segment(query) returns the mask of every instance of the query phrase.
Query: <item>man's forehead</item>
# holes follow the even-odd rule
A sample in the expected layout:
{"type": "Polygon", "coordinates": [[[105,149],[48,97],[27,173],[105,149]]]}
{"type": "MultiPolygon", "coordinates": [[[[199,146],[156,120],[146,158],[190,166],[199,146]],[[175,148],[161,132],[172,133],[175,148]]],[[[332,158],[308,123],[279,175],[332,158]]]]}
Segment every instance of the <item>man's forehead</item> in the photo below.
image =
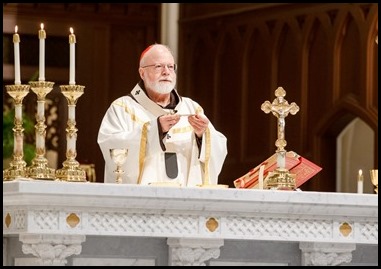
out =
{"type": "Polygon", "coordinates": [[[146,51],[145,57],[147,57],[147,59],[158,60],[164,59],[165,60],[173,60],[173,57],[169,50],[164,47],[153,47],[155,48],[151,48],[147,53],[146,51]]]}

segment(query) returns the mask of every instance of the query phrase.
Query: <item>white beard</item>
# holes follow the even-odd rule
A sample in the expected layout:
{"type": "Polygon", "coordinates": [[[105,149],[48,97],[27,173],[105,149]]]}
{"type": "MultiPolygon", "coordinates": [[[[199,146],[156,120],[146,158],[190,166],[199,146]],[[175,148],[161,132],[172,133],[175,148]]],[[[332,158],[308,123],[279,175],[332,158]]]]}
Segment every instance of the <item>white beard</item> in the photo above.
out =
{"type": "Polygon", "coordinates": [[[165,82],[152,82],[154,83],[147,82],[147,86],[152,89],[156,92],[160,94],[167,94],[171,92],[174,88],[176,83],[176,81],[172,81],[171,83],[165,82]]]}

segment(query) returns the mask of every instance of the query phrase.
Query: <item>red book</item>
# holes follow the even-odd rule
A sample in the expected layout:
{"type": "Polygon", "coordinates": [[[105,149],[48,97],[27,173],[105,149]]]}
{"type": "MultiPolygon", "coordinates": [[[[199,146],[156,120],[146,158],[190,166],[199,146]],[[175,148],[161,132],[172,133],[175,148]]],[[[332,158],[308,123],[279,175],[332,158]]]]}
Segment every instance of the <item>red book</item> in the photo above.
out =
{"type": "MultiPolygon", "coordinates": [[[[290,173],[296,175],[296,187],[299,187],[322,170],[322,168],[292,151],[288,151],[286,154],[286,169],[288,169],[290,173]]],[[[262,165],[264,165],[264,171],[263,178],[267,178],[266,177],[268,173],[274,171],[277,167],[277,158],[276,154],[274,154],[263,162],[238,179],[234,180],[234,186],[237,188],[258,188],[258,184],[259,170],[262,165]]]]}

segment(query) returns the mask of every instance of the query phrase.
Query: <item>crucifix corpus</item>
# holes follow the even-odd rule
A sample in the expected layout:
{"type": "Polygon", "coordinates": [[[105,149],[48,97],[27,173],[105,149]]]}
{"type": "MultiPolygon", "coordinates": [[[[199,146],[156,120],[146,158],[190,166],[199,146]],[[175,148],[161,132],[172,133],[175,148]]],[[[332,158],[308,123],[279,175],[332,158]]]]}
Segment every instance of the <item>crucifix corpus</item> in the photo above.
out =
{"type": "Polygon", "coordinates": [[[261,110],[267,114],[271,112],[277,119],[277,139],[275,143],[277,148],[276,152],[277,158],[277,169],[269,173],[265,181],[265,188],[270,189],[274,189],[291,190],[295,189],[296,184],[295,175],[290,173],[286,167],[286,152],[285,148],[287,144],[285,137],[285,119],[289,114],[295,115],[299,110],[299,108],[294,101],[290,105],[285,98],[286,92],[282,87],[278,87],[275,92],[276,97],[272,103],[265,101],[261,106],[261,110]]]}

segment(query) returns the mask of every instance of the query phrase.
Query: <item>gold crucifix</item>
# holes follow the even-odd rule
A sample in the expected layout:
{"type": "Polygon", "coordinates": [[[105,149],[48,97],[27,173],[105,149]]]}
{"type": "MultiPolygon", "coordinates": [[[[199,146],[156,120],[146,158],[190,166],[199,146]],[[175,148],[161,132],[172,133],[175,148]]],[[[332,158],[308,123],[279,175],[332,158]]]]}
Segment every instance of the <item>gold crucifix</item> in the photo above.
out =
{"type": "Polygon", "coordinates": [[[267,114],[271,112],[278,119],[277,126],[277,139],[275,143],[277,148],[276,152],[277,156],[277,168],[273,174],[269,173],[270,181],[268,185],[271,188],[291,189],[295,188],[295,179],[291,179],[291,175],[286,168],[286,152],[285,147],[287,143],[285,139],[285,118],[290,113],[294,116],[299,110],[299,108],[294,101],[290,105],[285,98],[286,92],[282,87],[278,87],[275,92],[276,97],[272,103],[265,101],[261,106],[261,110],[267,114]]]}

